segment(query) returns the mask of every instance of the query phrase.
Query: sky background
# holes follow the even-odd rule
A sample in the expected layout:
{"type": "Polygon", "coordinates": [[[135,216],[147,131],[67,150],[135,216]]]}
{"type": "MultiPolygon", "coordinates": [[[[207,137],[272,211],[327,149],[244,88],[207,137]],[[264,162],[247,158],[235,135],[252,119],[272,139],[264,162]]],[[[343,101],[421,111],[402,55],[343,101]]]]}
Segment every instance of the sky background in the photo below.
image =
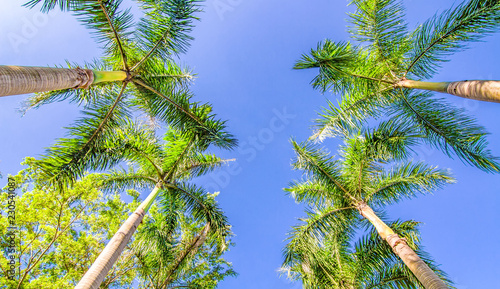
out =
{"type": "MultiPolygon", "coordinates": [[[[298,223],[297,218],[304,215],[302,208],[282,191],[290,181],[301,177],[289,167],[294,154],[288,141],[292,135],[300,142],[310,136],[312,121],[327,99],[336,100],[338,96],[313,90],[309,84],[317,70],[292,71],[293,62],[323,39],[347,40],[346,26],[347,1],[321,0],[314,1],[208,0],[192,34],[196,39],[179,62],[192,68],[197,77],[192,87],[198,100],[212,103],[219,118],[228,120],[228,128],[240,141],[239,149],[219,154],[224,157],[238,159],[231,165],[198,181],[212,191],[221,191],[218,199],[233,226],[235,246],[226,256],[240,276],[222,281],[220,288],[301,288],[300,284],[291,282],[277,273],[282,261],[281,251],[290,227],[298,223]]],[[[488,174],[445,156],[439,151],[421,146],[415,158],[445,168],[451,168],[458,182],[428,196],[403,202],[387,209],[388,217],[421,221],[422,242],[427,250],[449,275],[459,289],[497,288],[500,252],[499,214],[500,176],[488,174]]],[[[89,33],[69,13],[55,12],[47,15],[20,7],[23,1],[0,0],[0,65],[46,66],[61,65],[67,60],[82,64],[100,56],[101,52],[89,33]]],[[[24,117],[18,111],[27,95],[4,97],[0,99],[0,171],[4,176],[15,173],[22,168],[19,164],[25,156],[37,156],[57,138],[64,136],[64,128],[79,116],[78,107],[64,103],[56,103],[28,112],[24,117]]],[[[453,55],[433,80],[438,81],[472,79],[498,79],[500,38],[498,34],[484,38],[485,42],[473,44],[469,50],[453,55]]],[[[498,124],[499,104],[470,101],[452,96],[445,96],[454,104],[464,108],[490,131],[490,147],[495,155],[500,155],[500,128],[498,124]]],[[[441,11],[460,1],[442,0],[404,1],[411,29],[437,12],[441,11]]],[[[325,146],[335,153],[338,143],[327,142],[325,146]]],[[[5,185],[5,177],[0,182],[5,185]]]]}

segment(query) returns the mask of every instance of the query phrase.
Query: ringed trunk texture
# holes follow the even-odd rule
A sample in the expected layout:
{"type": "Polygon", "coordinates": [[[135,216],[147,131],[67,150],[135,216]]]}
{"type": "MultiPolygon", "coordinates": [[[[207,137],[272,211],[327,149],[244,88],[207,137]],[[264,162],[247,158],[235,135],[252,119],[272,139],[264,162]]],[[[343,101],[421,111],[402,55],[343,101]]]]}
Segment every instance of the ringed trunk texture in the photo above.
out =
{"type": "Polygon", "coordinates": [[[465,98],[483,101],[494,102],[500,103],[500,81],[490,80],[470,80],[451,82],[427,82],[408,80],[402,80],[395,86],[400,87],[419,89],[436,91],[446,93],[465,98]]]}
{"type": "Polygon", "coordinates": [[[3,66],[0,66],[0,96],[4,96],[49,91],[73,88],[87,88],[94,82],[94,75],[92,70],[79,68],[69,69],[60,68],[40,67],[3,66]]]}
{"type": "Polygon", "coordinates": [[[420,282],[426,289],[447,289],[448,287],[429,267],[426,263],[422,261],[418,255],[409,247],[404,239],[399,237],[394,231],[381,220],[367,204],[361,204],[358,208],[361,214],[373,224],[379,234],[391,247],[396,255],[400,257],[406,265],[420,282]]]}
{"type": "Polygon", "coordinates": [[[117,260],[142,221],[144,216],[158,194],[159,192],[160,185],[157,185],[149,195],[145,201],[143,201],[136,211],[132,214],[128,218],[119,229],[112,238],[74,289],[98,289],[109,271],[117,260]]]}

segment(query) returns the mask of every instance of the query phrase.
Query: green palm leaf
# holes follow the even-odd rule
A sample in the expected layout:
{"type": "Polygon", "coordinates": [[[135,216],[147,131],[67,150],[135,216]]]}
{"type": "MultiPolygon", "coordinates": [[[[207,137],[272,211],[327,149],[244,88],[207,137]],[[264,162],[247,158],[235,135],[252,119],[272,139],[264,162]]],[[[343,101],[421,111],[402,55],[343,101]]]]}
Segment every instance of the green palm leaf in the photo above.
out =
{"type": "Polygon", "coordinates": [[[499,159],[492,155],[489,149],[487,149],[486,133],[484,128],[476,123],[475,119],[465,114],[463,109],[454,108],[441,99],[431,98],[429,94],[422,93],[418,94],[401,91],[401,99],[396,105],[397,110],[396,114],[400,114],[405,119],[417,124],[422,135],[427,135],[425,141],[432,146],[440,149],[449,156],[456,155],[464,162],[475,166],[487,172],[500,172],[500,167],[496,160],[499,159]]]}
{"type": "Polygon", "coordinates": [[[133,66],[132,71],[142,65],[142,63],[152,56],[156,56],[165,61],[172,57],[173,54],[184,53],[189,45],[189,41],[193,39],[189,34],[193,26],[191,21],[199,19],[193,15],[200,10],[199,5],[197,0],[168,0],[164,1],[146,0],[139,0],[140,6],[145,13],[143,18],[139,21],[136,37],[143,53],[140,60],[133,66]]]}
{"type": "Polygon", "coordinates": [[[496,0],[469,0],[452,9],[449,9],[431,18],[418,28],[414,34],[412,41],[414,46],[409,55],[409,64],[406,69],[406,73],[410,73],[418,77],[425,78],[429,78],[436,72],[440,62],[446,61],[446,57],[455,52],[463,50],[467,47],[468,42],[478,41],[483,37],[497,31],[500,24],[500,2],[496,0]]]}
{"type": "Polygon", "coordinates": [[[79,177],[83,176],[86,169],[97,170],[103,170],[119,162],[122,157],[120,154],[108,149],[110,142],[113,138],[113,129],[124,123],[122,118],[130,113],[120,100],[124,93],[125,86],[123,86],[116,99],[109,97],[103,99],[83,112],[87,115],[76,122],[74,127],[69,128],[70,134],[73,138],[62,138],[54,146],[47,149],[46,154],[36,163],[40,169],[40,173],[46,180],[47,184],[55,184],[63,186],[69,185],[79,177]]]}
{"type": "Polygon", "coordinates": [[[372,0],[368,1],[358,0],[353,1],[356,6],[356,11],[350,15],[350,22],[354,25],[349,30],[354,40],[362,42],[369,42],[367,48],[373,56],[373,53],[377,59],[393,70],[400,68],[402,63],[402,57],[408,48],[406,37],[408,33],[406,24],[404,20],[404,11],[401,0],[372,0]],[[393,44],[398,42],[398,46],[393,44]]]}

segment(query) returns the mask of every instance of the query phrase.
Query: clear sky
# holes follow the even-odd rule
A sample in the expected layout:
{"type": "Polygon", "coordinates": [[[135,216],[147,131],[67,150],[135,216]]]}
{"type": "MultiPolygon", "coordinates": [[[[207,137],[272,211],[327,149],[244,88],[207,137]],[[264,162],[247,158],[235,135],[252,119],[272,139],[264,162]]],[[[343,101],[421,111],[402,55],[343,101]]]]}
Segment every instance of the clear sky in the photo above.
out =
{"type": "MultiPolygon", "coordinates": [[[[220,155],[238,159],[233,165],[200,180],[209,190],[222,191],[218,198],[233,226],[236,246],[226,255],[240,275],[223,282],[219,288],[300,288],[300,284],[293,284],[277,273],[282,260],[281,253],[287,233],[303,214],[302,208],[282,191],[290,181],[301,176],[289,168],[293,152],[288,142],[290,135],[304,141],[310,134],[311,121],[328,99],[335,100],[339,96],[313,90],[309,84],[317,71],[295,71],[290,69],[301,54],[307,52],[323,39],[347,40],[346,23],[347,1],[321,0],[314,1],[208,0],[193,35],[196,39],[186,55],[182,56],[181,63],[191,67],[198,76],[193,86],[197,100],[211,102],[220,119],[228,119],[229,130],[240,140],[240,148],[220,155]]],[[[412,219],[423,222],[421,227],[422,241],[427,250],[450,276],[460,289],[498,288],[499,230],[500,176],[488,174],[446,157],[439,151],[423,146],[415,158],[452,170],[459,182],[431,195],[407,201],[391,207],[386,211],[391,218],[412,219]]],[[[48,16],[19,7],[24,1],[1,0],[0,21],[0,65],[48,66],[64,64],[66,60],[79,63],[100,57],[100,51],[87,31],[68,14],[57,12],[48,16]]],[[[54,104],[29,112],[23,117],[16,111],[27,96],[0,97],[0,171],[4,175],[17,172],[23,157],[38,155],[57,138],[65,135],[62,127],[67,126],[78,116],[78,108],[64,103],[54,104]]],[[[469,50],[452,56],[435,77],[436,81],[474,79],[500,79],[498,50],[500,46],[500,36],[496,34],[473,46],[469,50]]],[[[468,110],[490,133],[490,147],[496,155],[500,155],[500,128],[497,123],[500,104],[476,102],[446,95],[451,102],[468,110]]],[[[446,0],[404,1],[411,28],[458,1],[446,0]]],[[[328,141],[329,150],[336,151],[336,145],[328,141]]]]}

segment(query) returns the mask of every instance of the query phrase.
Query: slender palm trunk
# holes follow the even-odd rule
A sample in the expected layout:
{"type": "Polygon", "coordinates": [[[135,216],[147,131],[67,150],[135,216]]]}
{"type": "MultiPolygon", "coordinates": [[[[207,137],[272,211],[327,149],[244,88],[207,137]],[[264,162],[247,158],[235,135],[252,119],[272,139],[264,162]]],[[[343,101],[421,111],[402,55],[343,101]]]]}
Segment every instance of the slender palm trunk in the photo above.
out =
{"type": "Polygon", "coordinates": [[[500,81],[486,80],[470,80],[451,82],[426,82],[410,80],[402,80],[395,86],[400,87],[428,90],[436,91],[462,97],[476,100],[500,103],[500,81]]]}
{"type": "Polygon", "coordinates": [[[5,66],[0,66],[0,96],[5,96],[22,94],[76,88],[87,88],[96,83],[106,81],[124,81],[127,77],[127,73],[122,71],[95,71],[88,69],[75,68],[71,69],[60,68],[40,67],[5,66]]]}
{"type": "Polygon", "coordinates": [[[381,220],[367,204],[363,203],[359,205],[358,209],[362,215],[370,221],[376,229],[379,234],[392,248],[396,255],[398,255],[426,289],[447,289],[448,287],[429,267],[426,263],[422,261],[418,255],[408,246],[405,240],[401,238],[388,226],[381,220]]]}
{"type": "Polygon", "coordinates": [[[134,213],[130,215],[113,237],[95,261],[91,267],[82,278],[75,288],[76,289],[97,289],[103,281],[105,277],[121,254],[127,244],[141,222],[145,214],[151,206],[159,191],[161,185],[159,182],[146,199],[141,204],[134,213]]]}
{"type": "Polygon", "coordinates": [[[210,228],[210,223],[207,223],[202,230],[199,235],[193,238],[190,244],[176,259],[174,264],[168,273],[165,280],[159,288],[166,288],[173,280],[173,275],[177,270],[186,257],[190,254],[195,254],[198,249],[205,242],[208,232],[210,228]]]}

